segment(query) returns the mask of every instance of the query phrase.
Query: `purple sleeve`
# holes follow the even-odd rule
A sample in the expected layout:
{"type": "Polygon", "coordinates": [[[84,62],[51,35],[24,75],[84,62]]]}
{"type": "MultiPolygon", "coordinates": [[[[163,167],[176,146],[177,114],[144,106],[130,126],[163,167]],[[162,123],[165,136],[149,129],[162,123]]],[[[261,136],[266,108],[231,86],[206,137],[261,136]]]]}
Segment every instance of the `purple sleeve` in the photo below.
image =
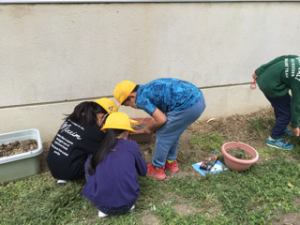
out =
{"type": "Polygon", "coordinates": [[[141,176],[145,176],[147,173],[147,164],[143,158],[138,145],[139,144],[135,143],[136,144],[135,151],[136,152],[135,155],[135,166],[139,175],[141,176]]]}

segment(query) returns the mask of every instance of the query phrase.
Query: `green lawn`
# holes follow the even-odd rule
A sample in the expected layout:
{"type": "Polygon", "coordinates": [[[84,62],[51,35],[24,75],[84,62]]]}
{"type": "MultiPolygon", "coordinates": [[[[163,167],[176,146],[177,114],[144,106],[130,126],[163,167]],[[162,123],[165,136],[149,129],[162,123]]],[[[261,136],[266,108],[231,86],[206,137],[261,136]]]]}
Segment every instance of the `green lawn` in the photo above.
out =
{"type": "MultiPolygon", "coordinates": [[[[44,173],[20,180],[0,184],[0,225],[7,224],[135,224],[214,224],[218,225],[241,224],[281,224],[283,218],[298,215],[299,211],[300,184],[299,180],[300,174],[299,154],[300,150],[300,140],[296,139],[290,141],[297,147],[291,151],[283,151],[262,146],[254,146],[259,153],[261,160],[243,173],[228,171],[215,175],[210,175],[205,178],[196,172],[190,165],[203,160],[202,156],[217,148],[220,150],[220,144],[228,140],[235,140],[229,128],[227,133],[222,131],[222,126],[216,122],[215,127],[206,134],[197,134],[197,127],[209,125],[202,121],[190,127],[186,142],[182,141],[178,150],[180,173],[173,175],[167,173],[167,179],[163,181],[157,181],[147,177],[139,177],[141,194],[133,211],[123,215],[112,216],[101,219],[97,217],[97,211],[93,205],[81,195],[84,179],[64,185],[58,185],[49,172],[44,173]]],[[[256,117],[244,119],[243,124],[247,124],[247,134],[257,138],[251,141],[263,143],[269,132],[274,121],[267,117],[256,117]]],[[[151,145],[141,145],[141,151],[148,162],[151,157],[151,145]]],[[[238,137],[248,137],[242,134],[238,137]]],[[[209,126],[214,127],[212,121],[209,126]]],[[[219,156],[223,161],[219,150],[219,156]]]]}

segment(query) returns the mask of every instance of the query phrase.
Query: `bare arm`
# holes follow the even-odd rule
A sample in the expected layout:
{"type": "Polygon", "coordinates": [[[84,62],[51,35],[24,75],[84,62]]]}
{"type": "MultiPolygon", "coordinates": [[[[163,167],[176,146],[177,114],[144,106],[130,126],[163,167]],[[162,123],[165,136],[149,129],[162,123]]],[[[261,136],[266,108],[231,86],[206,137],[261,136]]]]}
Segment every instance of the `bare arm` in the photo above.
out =
{"type": "Polygon", "coordinates": [[[152,116],[154,119],[154,121],[150,123],[144,128],[144,132],[148,134],[150,134],[152,131],[153,130],[158,128],[165,124],[167,122],[167,118],[165,114],[157,108],[156,108],[153,113],[152,116]]]}

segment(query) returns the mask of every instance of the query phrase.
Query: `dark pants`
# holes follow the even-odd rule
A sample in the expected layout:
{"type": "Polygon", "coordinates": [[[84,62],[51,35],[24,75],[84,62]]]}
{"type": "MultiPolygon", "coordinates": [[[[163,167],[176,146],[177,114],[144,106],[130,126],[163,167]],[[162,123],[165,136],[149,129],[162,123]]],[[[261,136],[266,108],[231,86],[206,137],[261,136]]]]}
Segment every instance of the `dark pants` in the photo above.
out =
{"type": "Polygon", "coordinates": [[[289,123],[291,119],[291,98],[289,94],[285,96],[280,98],[271,98],[266,96],[266,97],[270,102],[274,110],[276,121],[272,131],[271,137],[274,139],[278,139],[282,137],[286,128],[289,123]]]}

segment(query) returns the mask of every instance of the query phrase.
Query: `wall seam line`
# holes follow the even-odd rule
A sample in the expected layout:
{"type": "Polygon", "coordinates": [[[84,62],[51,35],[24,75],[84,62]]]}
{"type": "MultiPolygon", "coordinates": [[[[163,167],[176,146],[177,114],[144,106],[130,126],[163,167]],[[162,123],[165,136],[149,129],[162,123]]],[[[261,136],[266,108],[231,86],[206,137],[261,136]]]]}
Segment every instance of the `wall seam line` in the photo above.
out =
{"type": "MultiPolygon", "coordinates": [[[[86,98],[82,98],[70,100],[46,102],[37,103],[29,104],[18,105],[4,106],[0,106],[0,110],[3,109],[17,108],[32,107],[37,106],[50,105],[64,103],[69,103],[81,101],[89,101],[92,99],[97,99],[103,97],[109,98],[113,98],[113,96],[111,95],[109,96],[94,97],[86,98]]],[[[202,90],[216,88],[229,87],[236,86],[249,85],[252,83],[246,82],[248,83],[230,84],[222,85],[218,85],[206,87],[197,87],[202,90]]]]}

